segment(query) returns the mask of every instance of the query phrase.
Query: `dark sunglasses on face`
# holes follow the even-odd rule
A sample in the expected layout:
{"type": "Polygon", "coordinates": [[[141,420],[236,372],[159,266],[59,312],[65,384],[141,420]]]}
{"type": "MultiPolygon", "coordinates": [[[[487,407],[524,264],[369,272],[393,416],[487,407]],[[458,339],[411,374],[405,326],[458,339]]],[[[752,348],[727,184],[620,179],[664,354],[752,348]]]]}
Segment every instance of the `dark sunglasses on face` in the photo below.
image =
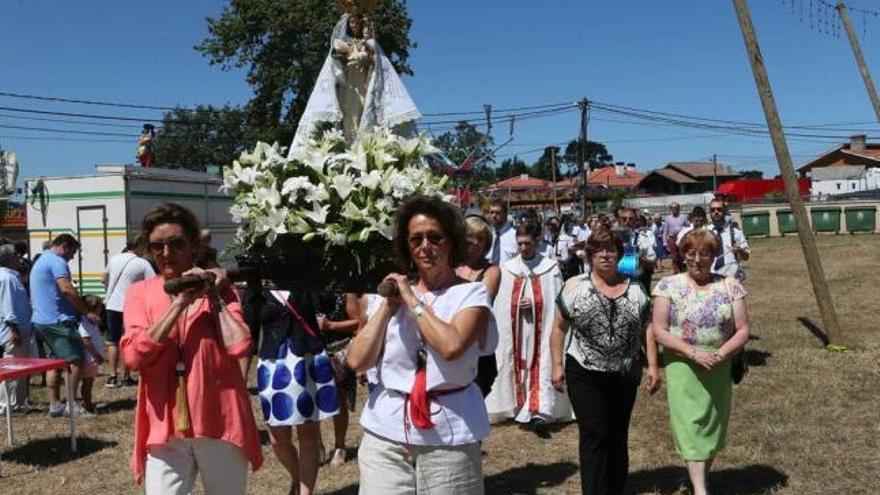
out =
{"type": "Polygon", "coordinates": [[[437,246],[441,244],[445,239],[443,235],[432,233],[426,235],[420,234],[415,234],[408,239],[409,245],[413,248],[421,247],[427,238],[428,243],[433,246],[437,246]]]}
{"type": "Polygon", "coordinates": [[[153,241],[148,243],[148,247],[151,252],[158,253],[164,252],[165,245],[173,252],[182,250],[186,245],[186,239],[182,237],[175,237],[161,241],[153,241]]]}
{"type": "Polygon", "coordinates": [[[723,212],[724,210],[724,208],[720,207],[714,207],[709,209],[711,210],[709,211],[714,212],[723,212]]]}

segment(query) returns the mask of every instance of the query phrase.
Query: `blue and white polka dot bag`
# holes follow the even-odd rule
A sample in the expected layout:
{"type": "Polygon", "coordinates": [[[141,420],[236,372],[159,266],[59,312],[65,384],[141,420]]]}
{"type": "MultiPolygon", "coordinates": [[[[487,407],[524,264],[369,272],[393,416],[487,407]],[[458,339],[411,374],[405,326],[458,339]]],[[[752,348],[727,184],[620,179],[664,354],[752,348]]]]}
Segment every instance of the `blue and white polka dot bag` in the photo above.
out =
{"type": "MultiPolygon", "coordinates": [[[[321,421],[337,414],[339,409],[338,393],[334,378],[334,371],[329,357],[323,349],[318,355],[305,349],[299,349],[289,340],[280,346],[277,358],[273,360],[261,360],[257,370],[258,393],[265,422],[271,426],[290,426],[303,424],[312,421],[321,421]]],[[[272,295],[283,305],[308,333],[317,338],[317,334],[280,292],[272,291],[272,295]]]]}

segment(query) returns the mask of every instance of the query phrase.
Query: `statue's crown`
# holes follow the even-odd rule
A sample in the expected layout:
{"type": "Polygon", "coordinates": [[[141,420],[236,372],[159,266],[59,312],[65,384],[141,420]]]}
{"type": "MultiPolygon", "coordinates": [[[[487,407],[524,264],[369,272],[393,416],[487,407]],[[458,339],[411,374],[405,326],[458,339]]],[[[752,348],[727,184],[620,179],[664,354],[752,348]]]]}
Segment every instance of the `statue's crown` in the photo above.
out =
{"type": "Polygon", "coordinates": [[[375,9],[376,4],[376,0],[337,0],[337,7],[343,12],[350,14],[363,15],[368,14],[375,9]]]}

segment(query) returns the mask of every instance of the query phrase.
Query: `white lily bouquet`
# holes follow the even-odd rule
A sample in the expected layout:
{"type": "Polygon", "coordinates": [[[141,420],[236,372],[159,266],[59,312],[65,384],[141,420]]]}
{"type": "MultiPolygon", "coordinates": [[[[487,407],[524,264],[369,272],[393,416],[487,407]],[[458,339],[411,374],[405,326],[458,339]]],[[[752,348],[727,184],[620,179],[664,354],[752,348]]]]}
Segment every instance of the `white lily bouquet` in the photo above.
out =
{"type": "Polygon", "coordinates": [[[424,133],[409,139],[381,130],[365,134],[349,149],[340,130],[329,130],[309,140],[289,157],[284,148],[259,141],[252,153],[245,152],[229,167],[224,168],[224,183],[220,190],[235,192],[234,204],[230,209],[233,221],[239,225],[234,246],[274,277],[320,282],[374,279],[377,271],[391,268],[391,245],[393,216],[400,203],[412,194],[446,197],[443,191],[447,177],[434,175],[425,164],[425,157],[438,151],[424,133]]]}

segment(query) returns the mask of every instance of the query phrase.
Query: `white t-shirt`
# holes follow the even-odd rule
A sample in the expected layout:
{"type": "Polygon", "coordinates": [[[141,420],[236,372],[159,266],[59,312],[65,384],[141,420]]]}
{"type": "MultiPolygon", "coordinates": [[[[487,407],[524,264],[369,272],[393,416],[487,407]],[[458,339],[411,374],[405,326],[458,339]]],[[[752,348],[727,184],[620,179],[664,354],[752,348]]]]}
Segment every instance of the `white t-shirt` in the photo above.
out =
{"type": "Polygon", "coordinates": [[[490,424],[480,389],[474,382],[477,375],[477,363],[479,356],[493,354],[498,342],[498,333],[491,311],[493,306],[483,282],[456,284],[444,290],[425,294],[423,302],[441,320],[449,323],[460,310],[473,307],[486,308],[489,312],[489,323],[483,348],[476,342],[457,359],[452,361],[445,360],[430,346],[422,343],[417,323],[409,314],[408,308],[400,307],[388,323],[382,355],[376,367],[378,383],[371,393],[361,417],[361,425],[372,433],[390,440],[416,445],[447,446],[461,445],[475,442],[489,436],[490,424]],[[410,425],[408,433],[405,426],[404,413],[405,399],[412,388],[416,373],[418,350],[423,347],[427,354],[426,374],[428,391],[464,388],[458,391],[434,397],[431,401],[432,419],[436,425],[434,429],[422,430],[410,425]]]}
{"type": "Polygon", "coordinates": [[[105,300],[106,309],[122,313],[124,307],[125,295],[130,285],[156,275],[149,262],[133,253],[127,252],[113,256],[109,261],[105,272],[108,276],[107,292],[105,300]]]}
{"type": "MultiPolygon", "coordinates": [[[[106,356],[103,338],[97,325],[87,318],[83,318],[79,326],[79,333],[82,338],[90,338],[93,345],[98,354],[104,359],[106,360],[106,356]]],[[[94,362],[95,358],[88,349],[84,349],[86,361],[94,362]]]]}

